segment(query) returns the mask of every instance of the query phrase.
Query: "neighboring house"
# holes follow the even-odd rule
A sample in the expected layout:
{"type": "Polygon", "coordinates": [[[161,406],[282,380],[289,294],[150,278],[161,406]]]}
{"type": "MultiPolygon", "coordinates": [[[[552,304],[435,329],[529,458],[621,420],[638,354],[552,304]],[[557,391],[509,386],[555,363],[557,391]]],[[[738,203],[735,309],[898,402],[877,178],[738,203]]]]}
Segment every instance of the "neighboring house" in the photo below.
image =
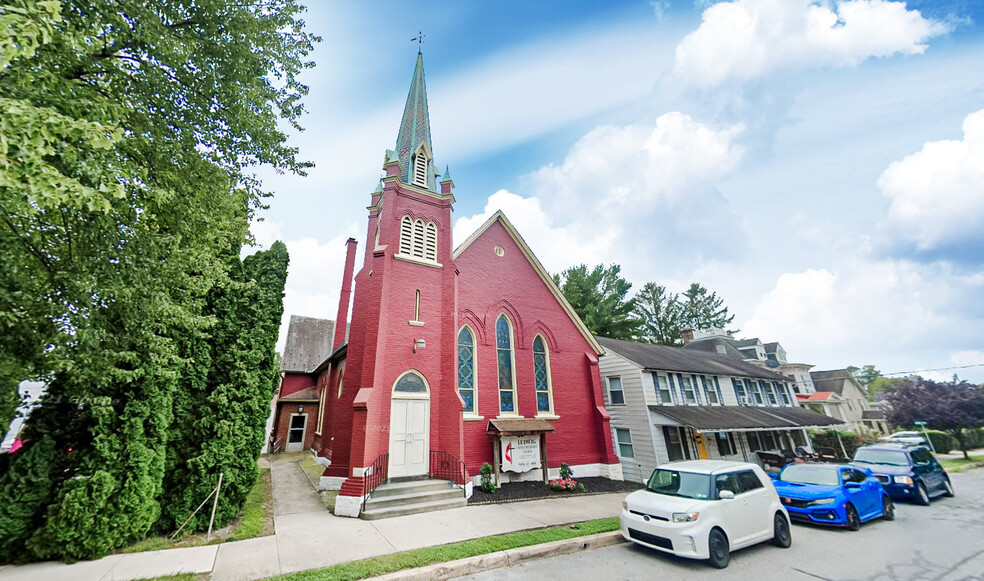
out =
{"type": "Polygon", "coordinates": [[[605,385],[605,403],[611,417],[612,435],[625,479],[643,482],[656,466],[670,461],[703,458],[758,462],[754,452],[760,450],[793,450],[798,445],[811,450],[806,429],[828,427],[839,422],[798,407],[787,377],[743,360],[728,350],[736,349],[727,342],[719,342],[710,352],[602,338],[597,338],[606,351],[599,364],[605,385]]]}
{"type": "Polygon", "coordinates": [[[311,448],[321,420],[319,416],[319,395],[316,385],[316,370],[331,355],[335,324],[332,320],[292,315],[289,323],[287,339],[281,364],[281,383],[272,403],[272,411],[268,429],[268,450],[274,452],[307,450],[311,448]]]}
{"type": "Polygon", "coordinates": [[[732,338],[722,329],[713,329],[706,331],[684,332],[684,349],[712,352],[741,358],[745,361],[777,372],[791,379],[791,386],[795,394],[812,394],[815,390],[810,374],[811,364],[789,362],[784,348],[777,342],[764,343],[758,338],[737,340],[732,338]]]}
{"type": "Polygon", "coordinates": [[[889,435],[889,430],[884,412],[875,408],[868,400],[868,393],[847,369],[825,371],[817,371],[810,373],[817,391],[809,396],[799,396],[800,405],[813,410],[843,421],[849,430],[857,434],[889,435]]]}

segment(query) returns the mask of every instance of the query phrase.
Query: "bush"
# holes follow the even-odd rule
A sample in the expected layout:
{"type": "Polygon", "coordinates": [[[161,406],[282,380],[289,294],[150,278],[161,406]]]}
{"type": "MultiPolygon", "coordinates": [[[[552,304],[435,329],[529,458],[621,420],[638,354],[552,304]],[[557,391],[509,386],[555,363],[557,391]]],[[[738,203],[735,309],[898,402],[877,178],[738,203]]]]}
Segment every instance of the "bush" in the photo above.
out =
{"type": "Polygon", "coordinates": [[[959,448],[959,444],[954,436],[946,432],[935,430],[926,430],[933,447],[936,453],[943,454],[949,453],[951,451],[959,448]]]}
{"type": "Polygon", "coordinates": [[[984,429],[970,429],[964,431],[964,440],[968,449],[980,448],[984,447],[984,429]]]}
{"type": "Polygon", "coordinates": [[[565,463],[561,463],[560,468],[560,479],[569,479],[573,477],[573,472],[569,465],[565,463]]]}
{"type": "Polygon", "coordinates": [[[483,491],[492,495],[495,491],[495,485],[492,479],[492,467],[488,462],[484,462],[480,470],[481,478],[481,482],[480,486],[483,491]]]}

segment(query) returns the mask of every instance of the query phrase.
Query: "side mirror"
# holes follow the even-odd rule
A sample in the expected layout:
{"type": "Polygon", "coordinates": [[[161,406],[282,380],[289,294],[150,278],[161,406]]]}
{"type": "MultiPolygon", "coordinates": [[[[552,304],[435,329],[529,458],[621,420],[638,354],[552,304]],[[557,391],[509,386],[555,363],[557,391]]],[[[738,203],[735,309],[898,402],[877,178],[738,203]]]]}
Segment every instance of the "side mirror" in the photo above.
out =
{"type": "Polygon", "coordinates": [[[871,469],[869,468],[865,468],[864,471],[867,477],[873,477],[874,475],[871,469]]]}
{"type": "Polygon", "coordinates": [[[861,483],[850,481],[852,482],[845,482],[844,487],[847,488],[861,488],[861,483]]]}
{"type": "Polygon", "coordinates": [[[719,499],[724,500],[732,500],[736,497],[733,491],[727,490],[723,490],[719,492],[719,499]]]}

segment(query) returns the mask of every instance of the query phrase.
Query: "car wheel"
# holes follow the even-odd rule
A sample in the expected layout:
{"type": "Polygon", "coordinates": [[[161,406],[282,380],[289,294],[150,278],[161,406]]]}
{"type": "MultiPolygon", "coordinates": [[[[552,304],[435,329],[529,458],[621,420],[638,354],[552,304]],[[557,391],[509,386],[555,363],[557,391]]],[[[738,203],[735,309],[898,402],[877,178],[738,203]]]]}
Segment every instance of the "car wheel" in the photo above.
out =
{"type": "Polygon", "coordinates": [[[954,498],[955,494],[952,484],[948,478],[944,478],[944,491],[945,489],[944,496],[954,498]]]}
{"type": "Polygon", "coordinates": [[[855,507],[851,504],[847,504],[846,511],[847,509],[847,521],[844,527],[851,531],[856,531],[860,529],[861,525],[861,521],[855,507]]]}
{"type": "Polygon", "coordinates": [[[783,548],[790,548],[792,541],[790,527],[787,520],[782,514],[777,512],[774,518],[774,535],[772,541],[775,546],[783,548]]]}
{"type": "Polygon", "coordinates": [[[886,496],[883,499],[883,518],[886,520],[891,521],[895,520],[895,509],[894,504],[890,497],[886,496]]]}
{"type": "Polygon", "coordinates": [[[715,528],[710,532],[708,541],[709,553],[709,557],[708,561],[714,568],[723,569],[728,566],[730,559],[730,548],[726,535],[719,529],[715,528]]]}
{"type": "Polygon", "coordinates": [[[916,497],[914,501],[917,505],[928,506],[930,503],[930,499],[928,493],[924,484],[920,482],[916,486],[916,497]]]}

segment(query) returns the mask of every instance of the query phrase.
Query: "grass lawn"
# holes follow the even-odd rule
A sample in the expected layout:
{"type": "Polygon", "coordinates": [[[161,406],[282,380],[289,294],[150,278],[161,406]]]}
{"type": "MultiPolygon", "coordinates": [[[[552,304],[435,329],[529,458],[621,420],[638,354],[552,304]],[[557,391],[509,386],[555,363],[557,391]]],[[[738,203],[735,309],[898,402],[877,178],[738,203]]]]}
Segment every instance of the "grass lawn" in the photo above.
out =
{"type": "Polygon", "coordinates": [[[503,534],[445,545],[414,550],[371,558],[319,569],[285,575],[273,578],[279,581],[342,581],[363,579],[409,568],[413,568],[511,549],[618,530],[620,525],[618,516],[576,524],[503,534]]]}
{"type": "Polygon", "coordinates": [[[940,463],[944,469],[951,469],[954,471],[959,472],[961,468],[969,464],[980,462],[984,462],[984,456],[970,456],[969,459],[962,458],[941,460],[940,463]]]}
{"type": "MultiPolygon", "coordinates": [[[[269,469],[261,469],[257,480],[247,497],[241,512],[241,517],[226,534],[219,535],[213,530],[213,538],[207,541],[205,533],[181,537],[172,541],[165,537],[152,537],[120,550],[119,553],[132,553],[161,550],[182,547],[204,546],[229,541],[235,541],[274,534],[273,519],[272,481],[269,469]]],[[[174,580],[182,581],[183,577],[177,576],[174,580]]],[[[211,504],[201,510],[209,509],[211,504]]],[[[189,579],[196,579],[193,574],[189,579]]]]}

